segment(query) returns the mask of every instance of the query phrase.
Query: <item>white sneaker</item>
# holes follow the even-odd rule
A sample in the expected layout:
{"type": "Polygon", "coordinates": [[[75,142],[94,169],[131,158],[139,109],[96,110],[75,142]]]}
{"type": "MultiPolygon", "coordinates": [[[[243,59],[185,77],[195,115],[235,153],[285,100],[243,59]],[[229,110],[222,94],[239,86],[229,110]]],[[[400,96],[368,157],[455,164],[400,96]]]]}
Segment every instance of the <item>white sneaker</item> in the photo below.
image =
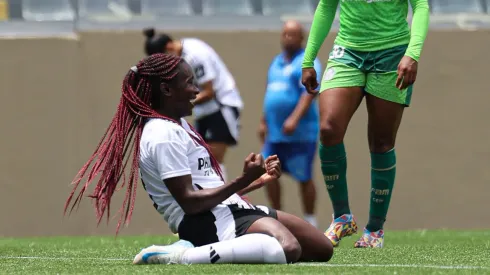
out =
{"type": "Polygon", "coordinates": [[[165,246],[159,246],[153,245],[147,248],[142,249],[140,253],[136,255],[133,261],[133,264],[180,264],[184,253],[187,250],[194,247],[190,242],[184,240],[180,240],[175,243],[165,246]]]}

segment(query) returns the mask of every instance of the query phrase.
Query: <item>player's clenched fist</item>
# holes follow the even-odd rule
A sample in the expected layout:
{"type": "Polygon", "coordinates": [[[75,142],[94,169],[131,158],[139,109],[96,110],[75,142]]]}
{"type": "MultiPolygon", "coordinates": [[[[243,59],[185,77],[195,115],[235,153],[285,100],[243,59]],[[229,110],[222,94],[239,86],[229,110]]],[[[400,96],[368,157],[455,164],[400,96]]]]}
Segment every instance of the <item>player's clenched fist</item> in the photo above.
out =
{"type": "Polygon", "coordinates": [[[282,173],[280,159],[276,156],[278,155],[274,155],[269,157],[265,160],[265,163],[266,173],[262,175],[261,179],[266,182],[277,179],[281,176],[282,173]]]}
{"type": "Polygon", "coordinates": [[[311,68],[303,68],[302,71],[302,83],[305,87],[308,93],[313,94],[317,94],[319,90],[315,90],[318,86],[317,75],[316,71],[313,67],[311,68]]]}
{"type": "Polygon", "coordinates": [[[243,177],[247,179],[250,183],[256,180],[260,177],[266,172],[264,159],[262,155],[260,154],[251,153],[245,160],[244,164],[243,173],[243,177]]]}

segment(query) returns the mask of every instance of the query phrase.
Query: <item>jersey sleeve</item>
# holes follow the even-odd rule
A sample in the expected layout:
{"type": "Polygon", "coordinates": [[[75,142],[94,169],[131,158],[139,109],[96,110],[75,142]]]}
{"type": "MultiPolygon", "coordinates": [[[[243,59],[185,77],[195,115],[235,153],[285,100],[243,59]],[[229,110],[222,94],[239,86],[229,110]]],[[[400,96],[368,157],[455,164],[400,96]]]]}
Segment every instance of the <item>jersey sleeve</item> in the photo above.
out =
{"type": "Polygon", "coordinates": [[[304,68],[310,68],[314,67],[314,61],[317,56],[318,52],[321,47],[331,28],[336,12],[339,0],[320,0],[314,15],[308,39],[305,53],[302,66],[304,68]]]}
{"type": "Polygon", "coordinates": [[[158,171],[161,180],[191,174],[191,171],[187,154],[186,142],[182,135],[174,134],[166,140],[157,142],[155,144],[151,145],[152,149],[152,157],[158,171]]]}
{"type": "Polygon", "coordinates": [[[192,66],[194,71],[195,77],[198,84],[201,85],[207,82],[214,80],[216,76],[216,73],[214,69],[211,64],[211,61],[207,58],[199,57],[195,57],[197,58],[194,58],[192,66]]]}
{"type": "Polygon", "coordinates": [[[410,57],[419,62],[419,60],[422,50],[423,45],[427,35],[429,26],[429,18],[430,16],[428,0],[409,0],[412,7],[413,13],[411,32],[411,36],[409,44],[405,55],[410,57]]]}

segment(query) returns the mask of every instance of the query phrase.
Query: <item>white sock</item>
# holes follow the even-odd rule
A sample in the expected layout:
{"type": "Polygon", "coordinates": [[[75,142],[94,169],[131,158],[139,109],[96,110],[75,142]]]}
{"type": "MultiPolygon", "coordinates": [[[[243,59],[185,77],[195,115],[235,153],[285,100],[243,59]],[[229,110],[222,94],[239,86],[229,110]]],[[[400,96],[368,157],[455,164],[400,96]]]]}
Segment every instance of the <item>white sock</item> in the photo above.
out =
{"type": "Polygon", "coordinates": [[[221,163],[219,164],[221,169],[224,182],[227,183],[227,176],[226,169],[223,163],[221,163]]]}
{"type": "Polygon", "coordinates": [[[264,234],[247,234],[240,237],[230,240],[215,243],[199,247],[187,249],[182,258],[182,264],[227,264],[231,263],[240,264],[286,264],[286,257],[283,249],[279,242],[274,238],[264,234]]]}
{"type": "Polygon", "coordinates": [[[317,227],[318,223],[317,225],[317,220],[315,216],[316,215],[306,214],[304,216],[304,220],[306,221],[315,227],[317,227]]]}

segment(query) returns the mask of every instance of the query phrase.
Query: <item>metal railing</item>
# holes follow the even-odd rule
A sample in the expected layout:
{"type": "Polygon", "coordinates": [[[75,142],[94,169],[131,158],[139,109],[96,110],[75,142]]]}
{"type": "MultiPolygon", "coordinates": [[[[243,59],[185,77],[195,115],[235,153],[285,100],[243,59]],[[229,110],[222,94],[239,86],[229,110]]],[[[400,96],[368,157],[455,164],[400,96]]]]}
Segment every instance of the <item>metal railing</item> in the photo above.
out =
{"type": "MultiPolygon", "coordinates": [[[[319,0],[0,0],[0,26],[0,33],[5,33],[6,30],[17,31],[28,26],[32,29],[56,29],[62,27],[67,30],[71,27],[71,31],[76,31],[80,29],[137,29],[148,25],[163,26],[168,29],[187,29],[191,30],[202,29],[277,29],[282,21],[288,19],[296,19],[306,24],[311,23],[314,11],[319,0]]],[[[429,0],[431,8],[431,27],[469,29],[490,28],[490,0],[429,0]]],[[[335,21],[334,28],[338,26],[338,20],[335,21]]]]}

